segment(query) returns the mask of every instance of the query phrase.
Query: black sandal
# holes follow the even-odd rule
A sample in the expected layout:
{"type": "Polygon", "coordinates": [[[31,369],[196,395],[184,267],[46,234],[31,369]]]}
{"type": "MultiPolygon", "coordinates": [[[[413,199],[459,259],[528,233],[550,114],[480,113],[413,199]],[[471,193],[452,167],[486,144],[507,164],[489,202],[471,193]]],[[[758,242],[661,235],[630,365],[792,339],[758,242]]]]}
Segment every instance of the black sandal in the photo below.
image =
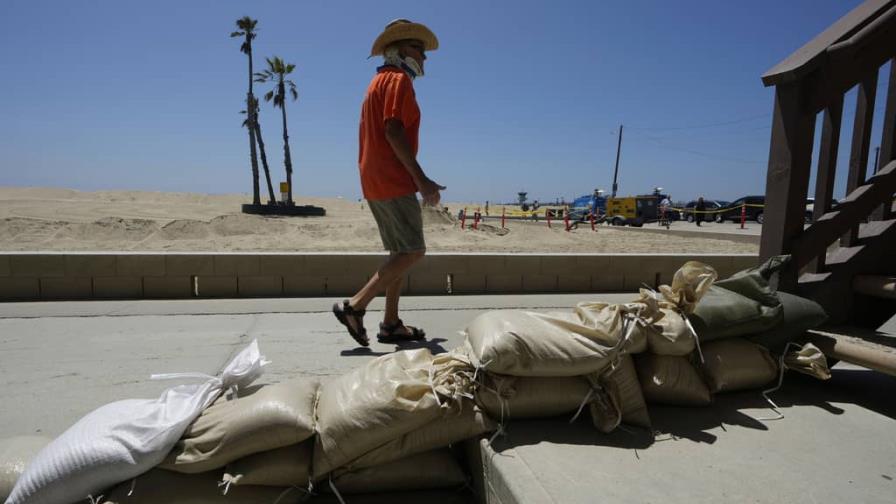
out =
{"type": "Polygon", "coordinates": [[[377,340],[382,343],[393,343],[407,341],[416,341],[425,339],[425,331],[419,328],[411,326],[405,326],[402,320],[400,319],[393,324],[380,323],[380,330],[377,336],[377,340]],[[403,327],[409,331],[409,334],[396,334],[397,331],[403,327]]]}
{"type": "Polygon", "coordinates": [[[337,319],[347,328],[349,333],[357,343],[365,347],[369,346],[369,339],[367,336],[366,330],[363,325],[363,317],[367,311],[353,308],[350,304],[348,300],[344,300],[342,304],[334,303],[332,310],[337,319]],[[357,329],[353,328],[348,322],[349,317],[353,317],[356,325],[357,329]]]}

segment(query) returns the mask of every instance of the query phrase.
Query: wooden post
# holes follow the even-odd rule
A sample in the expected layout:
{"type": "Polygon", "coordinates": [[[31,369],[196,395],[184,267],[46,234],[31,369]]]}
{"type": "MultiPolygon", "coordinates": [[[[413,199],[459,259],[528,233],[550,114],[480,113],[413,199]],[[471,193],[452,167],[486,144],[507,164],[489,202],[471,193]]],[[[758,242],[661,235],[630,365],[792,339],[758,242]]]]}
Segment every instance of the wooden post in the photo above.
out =
{"type": "MultiPolygon", "coordinates": [[[[843,95],[837,95],[825,110],[823,118],[823,124],[820,142],[820,151],[814,201],[812,222],[816,222],[823,215],[831,210],[839,146],[843,103],[843,95]]],[[[826,251],[823,251],[809,263],[809,272],[819,273],[825,269],[826,251]]]]}
{"type": "MultiPolygon", "coordinates": [[[[890,59],[890,69],[887,96],[883,120],[882,136],[879,149],[879,157],[876,168],[878,170],[896,158],[896,58],[890,59]]],[[[892,201],[888,201],[873,212],[872,219],[877,220],[883,220],[892,218],[893,214],[892,207],[892,201]]]]}
{"type": "MultiPolygon", "coordinates": [[[[805,92],[798,83],[783,83],[776,86],[765,200],[764,221],[760,245],[760,262],[775,255],[791,253],[795,241],[802,232],[804,223],[805,201],[810,175],[812,149],[815,125],[815,114],[807,111],[801,106],[805,92]]],[[[792,292],[796,289],[797,268],[787,267],[780,272],[778,279],[778,288],[792,292]]]]}
{"type": "Polygon", "coordinates": [[[505,229],[506,207],[502,207],[502,211],[501,226],[502,229],[505,229]]]}
{"type": "MultiPolygon", "coordinates": [[[[859,83],[857,98],[847,184],[846,193],[850,194],[865,182],[868,162],[873,115],[875,103],[878,70],[876,69],[868,75],[859,83]]],[[[841,247],[850,247],[856,245],[858,241],[859,224],[857,223],[841,237],[840,243],[841,247]]]]}
{"type": "Polygon", "coordinates": [[[465,229],[466,209],[467,208],[464,208],[462,213],[461,220],[461,228],[462,230],[465,229]]]}

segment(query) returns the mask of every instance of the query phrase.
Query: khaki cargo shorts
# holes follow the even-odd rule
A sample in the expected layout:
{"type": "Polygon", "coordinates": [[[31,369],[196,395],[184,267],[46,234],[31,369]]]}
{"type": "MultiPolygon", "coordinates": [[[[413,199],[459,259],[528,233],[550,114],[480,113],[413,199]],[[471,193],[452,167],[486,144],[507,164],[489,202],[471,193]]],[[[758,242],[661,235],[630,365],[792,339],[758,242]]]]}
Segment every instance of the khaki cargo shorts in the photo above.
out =
{"type": "Polygon", "coordinates": [[[386,200],[368,200],[371,211],[376,221],[385,250],[396,253],[402,253],[422,251],[426,249],[423,233],[421,206],[416,197],[416,192],[408,195],[386,200]]]}

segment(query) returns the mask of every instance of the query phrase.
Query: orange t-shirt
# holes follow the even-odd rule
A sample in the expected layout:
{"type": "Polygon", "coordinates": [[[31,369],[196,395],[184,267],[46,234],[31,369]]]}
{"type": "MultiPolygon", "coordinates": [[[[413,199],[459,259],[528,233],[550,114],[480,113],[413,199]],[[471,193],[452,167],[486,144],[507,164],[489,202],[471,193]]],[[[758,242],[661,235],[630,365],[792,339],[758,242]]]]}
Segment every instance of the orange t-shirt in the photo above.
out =
{"type": "Polygon", "coordinates": [[[395,154],[385,135],[385,124],[388,119],[399,119],[402,123],[409,143],[415,156],[418,149],[418,137],[421,115],[416,100],[411,78],[398,67],[385,66],[380,68],[368,87],[362,107],[360,124],[359,165],[362,190],[365,199],[372,200],[390,199],[416,192],[417,188],[411,176],[395,154]]]}

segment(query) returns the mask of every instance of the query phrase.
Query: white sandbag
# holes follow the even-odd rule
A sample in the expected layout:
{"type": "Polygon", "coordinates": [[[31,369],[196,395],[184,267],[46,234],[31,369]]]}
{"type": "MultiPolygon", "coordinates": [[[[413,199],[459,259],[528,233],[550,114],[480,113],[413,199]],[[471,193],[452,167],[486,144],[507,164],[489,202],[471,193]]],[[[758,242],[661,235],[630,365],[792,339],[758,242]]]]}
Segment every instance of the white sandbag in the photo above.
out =
{"type": "Polygon", "coordinates": [[[689,406],[709,405],[712,400],[709,390],[688,358],[679,356],[665,356],[643,353],[633,356],[635,365],[645,400],[648,403],[689,406]]]}
{"type": "Polygon", "coordinates": [[[258,349],[256,340],[244,349],[215,377],[199,374],[166,375],[162,377],[203,377],[205,381],[199,384],[178,386],[168,389],[157,400],[131,399],[114,402],[101,407],[86,415],[38,453],[19,480],[6,504],[68,504],[85,498],[89,495],[98,495],[103,489],[141,474],[161,462],[191,422],[210,404],[215,400],[224,388],[246,386],[262,374],[262,366],[266,364],[258,349]]]}
{"type": "MultiPolygon", "coordinates": [[[[443,448],[422,453],[381,465],[348,471],[338,471],[334,474],[332,483],[340,493],[350,494],[460,487],[467,483],[466,475],[449,449],[443,448]]],[[[326,491],[330,490],[329,484],[321,486],[326,491]]]]}
{"type": "Polygon", "coordinates": [[[589,407],[594,425],[604,432],[612,431],[620,422],[627,424],[645,428],[651,428],[651,422],[647,405],[644,398],[632,357],[628,355],[622,355],[614,368],[600,375],[593,374],[586,376],[593,386],[601,388],[606,391],[609,397],[603,400],[599,397],[592,401],[589,407]]]}
{"type": "Polygon", "coordinates": [[[486,373],[480,373],[481,382],[475,393],[476,403],[490,416],[498,420],[549,417],[575,412],[591,392],[591,384],[583,377],[519,377],[486,373]]]}
{"type": "Polygon", "coordinates": [[[105,492],[103,499],[99,500],[100,504],[288,504],[304,502],[305,493],[302,489],[255,486],[246,486],[227,488],[226,496],[222,494],[224,488],[219,485],[220,471],[192,474],[185,474],[159,469],[153,469],[138,477],[133,481],[126,481],[105,492]]]}
{"type": "Polygon", "coordinates": [[[703,349],[704,361],[703,367],[707,384],[711,392],[715,393],[754,389],[767,385],[775,380],[778,376],[778,366],[774,359],[766,348],[741,338],[730,338],[721,340],[712,341],[704,345],[703,349]]]}
{"type": "Polygon", "coordinates": [[[527,311],[511,310],[494,310],[477,317],[467,326],[465,343],[474,365],[494,373],[518,376],[578,376],[603,370],[608,364],[608,356],[620,351],[621,333],[610,334],[601,329],[587,326],[573,316],[566,318],[527,311]]]}
{"type": "MultiPolygon", "coordinates": [[[[783,362],[785,367],[801,373],[809,375],[821,380],[827,380],[831,378],[831,372],[829,368],[826,356],[814,344],[807,343],[795,350],[786,352],[783,358],[783,362]]],[[[790,348],[796,345],[792,345],[787,347],[790,348]]]]}
{"type": "Polygon", "coordinates": [[[692,313],[700,301],[717,279],[718,274],[714,268],[698,261],[688,261],[675,272],[671,285],[659,285],[659,291],[664,302],[674,306],[681,312],[687,315],[692,313]]]}
{"type": "Polygon", "coordinates": [[[231,400],[222,397],[207,409],[191,424],[160,466],[164,469],[187,473],[203,472],[222,467],[228,463],[248,455],[299,443],[314,435],[314,409],[319,383],[316,378],[299,378],[282,383],[263,386],[250,395],[231,400]]]}
{"type": "Polygon", "coordinates": [[[462,355],[449,353],[432,356],[428,349],[423,348],[384,355],[345,375],[322,385],[317,408],[318,433],[313,458],[312,468],[315,480],[379,446],[421,427],[440,416],[443,408],[456,407],[464,394],[471,395],[473,367],[462,355]]]}
{"type": "Polygon", "coordinates": [[[43,436],[17,436],[0,440],[0,501],[5,501],[10,494],[16,482],[27,466],[38,452],[51,442],[51,438],[43,436]]]}
{"type": "Polygon", "coordinates": [[[295,486],[306,488],[310,482],[311,462],[313,454],[314,441],[310,439],[301,443],[255,454],[237,460],[227,465],[222,480],[225,485],[257,485],[282,487],[295,486]]]}
{"type": "Polygon", "coordinates": [[[356,469],[381,465],[416,454],[444,447],[487,433],[494,431],[498,428],[497,423],[473,404],[472,400],[466,399],[461,404],[459,412],[447,411],[440,417],[424,426],[401,436],[367,453],[344,466],[349,469],[356,469]]]}

